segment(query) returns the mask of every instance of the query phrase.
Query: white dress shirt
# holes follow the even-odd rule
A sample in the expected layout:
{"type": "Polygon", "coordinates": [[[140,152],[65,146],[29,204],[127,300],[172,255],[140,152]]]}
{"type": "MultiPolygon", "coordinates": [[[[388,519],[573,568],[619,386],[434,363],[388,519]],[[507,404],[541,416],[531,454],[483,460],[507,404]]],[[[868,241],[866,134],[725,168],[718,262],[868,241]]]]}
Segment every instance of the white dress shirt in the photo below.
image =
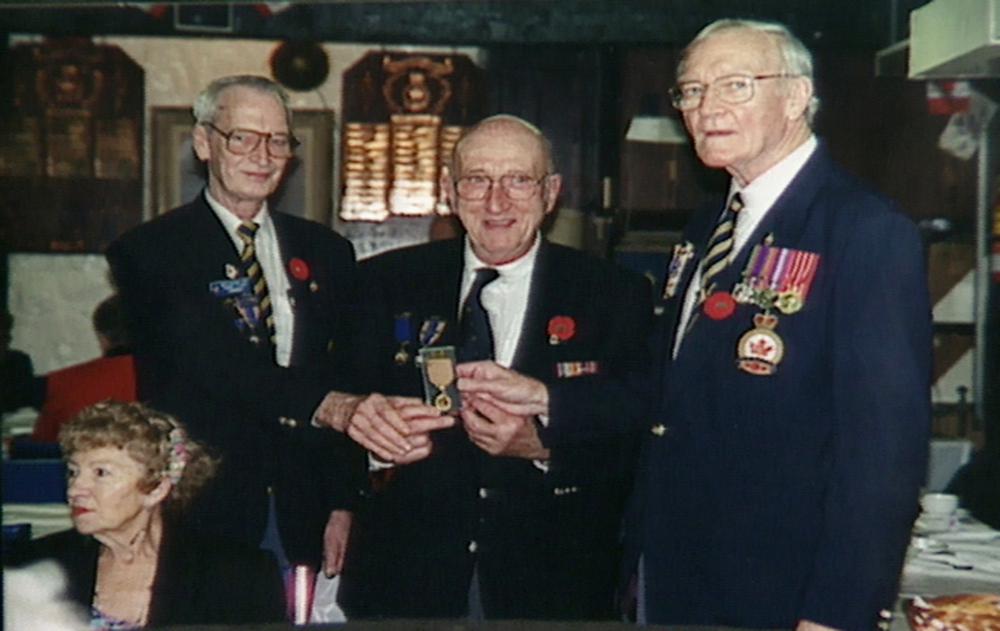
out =
{"type": "Polygon", "coordinates": [[[522,257],[503,265],[491,266],[483,262],[475,255],[467,237],[464,256],[464,267],[459,304],[455,307],[458,314],[474,282],[476,268],[492,267],[498,271],[499,277],[484,287],[481,296],[482,303],[488,314],[494,341],[494,355],[496,363],[508,368],[512,364],[521,336],[530,293],[532,276],[542,236],[536,235],[534,244],[522,257]]]}
{"type": "MultiPolygon", "coordinates": [[[[730,254],[730,261],[737,259],[760,223],[814,152],[818,144],[816,137],[811,135],[806,141],[779,162],[744,187],[740,186],[735,180],[731,180],[727,201],[736,193],[742,194],[743,207],[737,214],[734,229],[733,249],[730,254]]],[[[698,305],[698,294],[701,283],[701,266],[699,261],[686,292],[673,347],[673,358],[677,355],[685,331],[692,316],[692,312],[698,305]]]]}
{"type": "MultiPolygon", "coordinates": [[[[257,258],[261,266],[271,299],[274,318],[276,349],[276,362],[280,365],[286,367],[290,364],[294,324],[293,309],[289,298],[290,284],[284,266],[276,231],[265,201],[261,209],[252,220],[259,226],[254,239],[257,258]]],[[[216,201],[206,190],[205,194],[207,202],[228,232],[238,253],[243,251],[244,243],[237,230],[241,223],[240,218],[216,201]]]]}

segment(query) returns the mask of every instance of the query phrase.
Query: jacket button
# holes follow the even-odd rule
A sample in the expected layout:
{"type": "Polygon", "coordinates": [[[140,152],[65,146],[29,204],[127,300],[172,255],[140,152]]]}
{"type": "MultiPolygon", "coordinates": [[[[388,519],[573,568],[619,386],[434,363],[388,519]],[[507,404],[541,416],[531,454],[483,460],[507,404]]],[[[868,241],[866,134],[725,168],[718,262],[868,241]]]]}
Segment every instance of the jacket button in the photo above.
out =
{"type": "Polygon", "coordinates": [[[473,541],[469,543],[468,547],[468,551],[471,553],[476,553],[478,546],[476,541],[473,541]]]}
{"type": "Polygon", "coordinates": [[[486,488],[480,488],[478,493],[480,498],[485,499],[489,497],[490,493],[488,489],[486,488]]]}
{"type": "Polygon", "coordinates": [[[660,424],[656,424],[651,427],[651,433],[656,436],[661,437],[665,435],[667,431],[667,429],[664,425],[660,424]]]}

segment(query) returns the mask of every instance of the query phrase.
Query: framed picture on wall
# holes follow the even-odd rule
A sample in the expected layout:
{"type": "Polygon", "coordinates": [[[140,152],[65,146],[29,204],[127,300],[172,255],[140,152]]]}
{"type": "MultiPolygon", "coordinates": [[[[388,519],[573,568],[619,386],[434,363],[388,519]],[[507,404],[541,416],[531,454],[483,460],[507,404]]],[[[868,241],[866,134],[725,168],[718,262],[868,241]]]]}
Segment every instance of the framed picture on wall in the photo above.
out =
{"type": "MultiPolygon", "coordinates": [[[[333,112],[326,110],[294,110],[293,115],[293,133],[301,143],[281,185],[271,199],[272,208],[327,225],[331,222],[333,112]]],[[[156,216],[189,201],[201,192],[206,182],[205,166],[195,157],[192,147],[191,132],[193,121],[189,108],[154,108],[152,112],[151,131],[152,146],[151,159],[151,188],[153,211],[156,216]]]]}

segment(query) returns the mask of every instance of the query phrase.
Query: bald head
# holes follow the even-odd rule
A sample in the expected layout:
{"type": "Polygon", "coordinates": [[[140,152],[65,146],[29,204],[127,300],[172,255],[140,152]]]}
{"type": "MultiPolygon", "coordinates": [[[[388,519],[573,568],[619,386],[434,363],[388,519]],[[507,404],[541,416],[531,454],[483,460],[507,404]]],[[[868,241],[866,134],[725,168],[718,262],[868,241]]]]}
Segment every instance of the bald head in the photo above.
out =
{"type": "Polygon", "coordinates": [[[538,143],[546,173],[551,173],[555,172],[551,143],[535,125],[517,116],[505,114],[499,114],[484,119],[466,130],[454,147],[451,166],[454,170],[460,168],[461,153],[472,138],[479,134],[496,137],[512,134],[517,135],[525,135],[532,138],[538,143]]]}

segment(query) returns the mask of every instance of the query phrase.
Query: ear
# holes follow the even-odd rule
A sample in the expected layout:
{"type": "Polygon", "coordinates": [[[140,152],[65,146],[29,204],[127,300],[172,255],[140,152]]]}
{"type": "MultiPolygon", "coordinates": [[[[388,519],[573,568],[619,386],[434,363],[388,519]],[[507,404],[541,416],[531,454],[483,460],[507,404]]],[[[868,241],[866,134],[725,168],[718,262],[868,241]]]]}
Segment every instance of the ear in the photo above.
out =
{"type": "Polygon", "coordinates": [[[789,91],[786,100],[786,115],[791,119],[805,118],[807,110],[814,93],[813,81],[805,77],[796,77],[789,79],[789,91]]]}
{"type": "Polygon", "coordinates": [[[211,150],[208,135],[208,130],[204,125],[196,124],[192,130],[192,142],[195,153],[198,159],[203,162],[207,162],[210,158],[211,150]]]}
{"type": "Polygon", "coordinates": [[[544,189],[544,197],[543,201],[545,205],[545,214],[552,212],[558,200],[559,194],[561,190],[562,179],[560,174],[547,175],[547,181],[544,189]]]}
{"type": "Polygon", "coordinates": [[[147,508],[151,508],[163,502],[169,495],[173,488],[173,484],[168,478],[164,477],[154,489],[145,495],[143,499],[143,503],[147,508]]]}

